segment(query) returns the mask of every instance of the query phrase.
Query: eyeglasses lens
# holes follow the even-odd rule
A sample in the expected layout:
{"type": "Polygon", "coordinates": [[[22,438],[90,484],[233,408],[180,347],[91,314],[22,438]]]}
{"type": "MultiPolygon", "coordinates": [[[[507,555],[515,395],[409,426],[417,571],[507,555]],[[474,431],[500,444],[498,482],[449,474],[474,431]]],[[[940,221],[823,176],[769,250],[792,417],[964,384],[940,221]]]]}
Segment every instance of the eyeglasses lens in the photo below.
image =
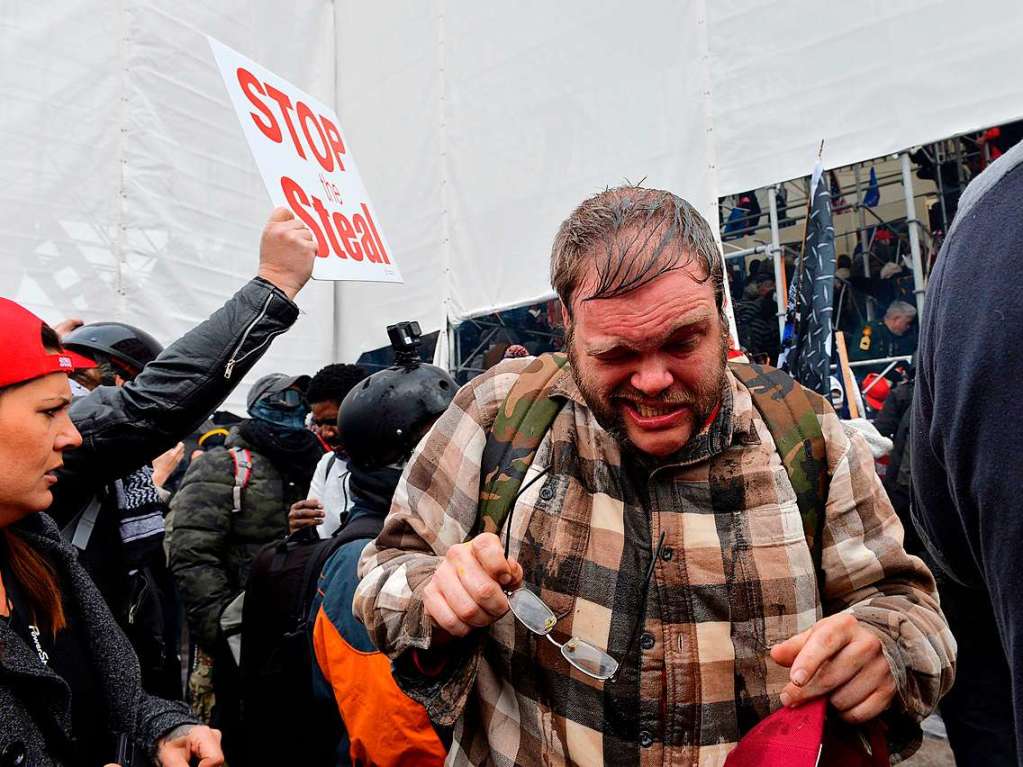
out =
{"type": "Polygon", "coordinates": [[[529,630],[538,635],[548,635],[557,623],[557,618],[553,612],[538,596],[528,589],[520,588],[509,595],[509,603],[511,611],[529,630]]]}
{"type": "Polygon", "coordinates": [[[619,663],[604,651],[585,641],[572,636],[561,648],[562,655],[569,663],[584,673],[601,680],[606,680],[614,676],[618,669],[619,663]]]}

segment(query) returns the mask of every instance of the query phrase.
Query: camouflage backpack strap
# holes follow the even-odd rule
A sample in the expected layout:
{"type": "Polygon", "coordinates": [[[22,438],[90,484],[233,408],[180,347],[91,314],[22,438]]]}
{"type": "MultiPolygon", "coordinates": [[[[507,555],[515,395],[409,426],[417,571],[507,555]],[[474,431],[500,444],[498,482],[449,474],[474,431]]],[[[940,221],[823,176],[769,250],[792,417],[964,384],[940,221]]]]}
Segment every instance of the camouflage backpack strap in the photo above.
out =
{"type": "Polygon", "coordinates": [[[475,532],[496,532],[500,529],[541,442],[564,403],[549,396],[552,384],[567,363],[567,356],[560,353],[542,355],[533,360],[521,373],[498,410],[495,421],[488,434],[481,461],[479,507],[475,532]]]}
{"type": "Polygon", "coordinates": [[[787,374],[774,368],[752,364],[730,363],[731,372],[749,389],[754,404],[768,428],[795,492],[807,542],[810,548],[820,588],[823,593],[822,546],[821,542],[828,488],[826,445],[817,415],[804,389],[787,374]]]}

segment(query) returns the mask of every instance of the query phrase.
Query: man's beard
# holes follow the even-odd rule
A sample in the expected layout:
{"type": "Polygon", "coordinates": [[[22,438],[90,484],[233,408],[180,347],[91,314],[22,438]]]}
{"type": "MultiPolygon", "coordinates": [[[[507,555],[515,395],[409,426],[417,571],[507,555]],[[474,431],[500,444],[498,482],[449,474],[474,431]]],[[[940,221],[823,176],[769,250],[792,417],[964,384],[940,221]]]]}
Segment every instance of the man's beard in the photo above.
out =
{"type": "Polygon", "coordinates": [[[623,405],[629,401],[675,405],[688,408],[692,415],[690,440],[701,431],[720,402],[727,382],[725,373],[727,361],[728,343],[727,330],[723,330],[720,341],[720,354],[715,358],[718,365],[691,388],[684,388],[676,384],[654,397],[646,396],[626,382],[609,394],[600,391],[593,382],[585,378],[579,362],[571,329],[566,336],[566,347],[571,365],[571,371],[576,384],[599,425],[603,428],[626,449],[641,453],[628,436],[623,405]]]}

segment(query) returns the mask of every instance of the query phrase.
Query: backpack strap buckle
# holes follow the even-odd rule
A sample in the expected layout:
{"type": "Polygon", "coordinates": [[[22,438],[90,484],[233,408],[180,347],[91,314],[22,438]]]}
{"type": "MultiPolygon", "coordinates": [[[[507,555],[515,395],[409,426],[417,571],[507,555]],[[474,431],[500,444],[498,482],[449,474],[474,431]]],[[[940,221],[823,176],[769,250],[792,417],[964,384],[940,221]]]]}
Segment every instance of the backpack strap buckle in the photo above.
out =
{"type": "Polygon", "coordinates": [[[251,451],[245,448],[232,447],[229,451],[232,457],[234,469],[233,505],[232,513],[236,514],[241,511],[242,499],[242,492],[251,479],[253,464],[251,451]]]}

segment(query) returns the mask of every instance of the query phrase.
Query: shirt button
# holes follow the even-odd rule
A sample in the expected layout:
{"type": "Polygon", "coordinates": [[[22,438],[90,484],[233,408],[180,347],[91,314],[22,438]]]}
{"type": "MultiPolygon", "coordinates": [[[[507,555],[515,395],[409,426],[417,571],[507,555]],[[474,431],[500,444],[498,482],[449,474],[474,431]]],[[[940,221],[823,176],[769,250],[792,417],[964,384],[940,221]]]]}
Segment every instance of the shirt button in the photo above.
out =
{"type": "Polygon", "coordinates": [[[540,499],[544,501],[548,501],[552,500],[554,496],[554,492],[553,488],[549,485],[544,485],[540,491],[539,495],[540,499]]]}
{"type": "Polygon", "coordinates": [[[670,547],[663,547],[661,554],[661,558],[665,561],[671,561],[673,558],[673,549],[670,547]]]}
{"type": "Polygon", "coordinates": [[[652,634],[648,632],[644,632],[641,637],[640,643],[643,650],[649,650],[653,648],[655,644],[655,638],[652,634]]]}
{"type": "Polygon", "coordinates": [[[639,733],[639,742],[642,748],[649,748],[653,743],[653,737],[649,732],[644,730],[639,733]]]}

